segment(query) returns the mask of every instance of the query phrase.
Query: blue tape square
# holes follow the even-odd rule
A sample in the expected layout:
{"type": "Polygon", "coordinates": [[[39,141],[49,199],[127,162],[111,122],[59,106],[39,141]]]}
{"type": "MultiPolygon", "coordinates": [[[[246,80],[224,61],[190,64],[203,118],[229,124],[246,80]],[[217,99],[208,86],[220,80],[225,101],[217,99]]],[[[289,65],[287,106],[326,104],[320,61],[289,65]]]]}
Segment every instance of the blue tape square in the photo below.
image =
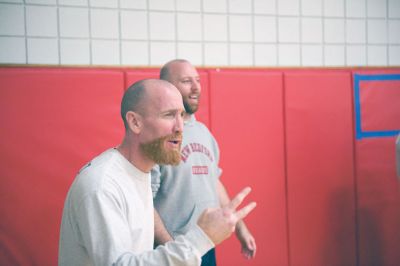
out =
{"type": "Polygon", "coordinates": [[[356,139],[359,140],[363,138],[391,137],[399,134],[400,130],[374,131],[363,131],[361,125],[362,124],[361,117],[360,89],[360,81],[388,81],[393,80],[400,81],[400,74],[393,74],[381,75],[383,74],[375,75],[366,75],[354,74],[354,100],[356,123],[356,139]]]}

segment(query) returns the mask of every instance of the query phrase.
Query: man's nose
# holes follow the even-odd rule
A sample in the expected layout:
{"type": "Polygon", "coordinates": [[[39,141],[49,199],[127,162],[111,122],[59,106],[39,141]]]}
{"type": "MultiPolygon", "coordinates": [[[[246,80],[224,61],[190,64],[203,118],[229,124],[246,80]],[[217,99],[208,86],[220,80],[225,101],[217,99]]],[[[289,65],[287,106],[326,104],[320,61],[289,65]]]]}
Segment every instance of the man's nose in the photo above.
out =
{"type": "Polygon", "coordinates": [[[175,129],[174,127],[175,132],[181,132],[182,134],[183,130],[183,117],[181,115],[177,115],[177,116],[175,124],[175,129]]]}
{"type": "Polygon", "coordinates": [[[194,80],[192,84],[192,90],[198,92],[196,91],[200,91],[201,87],[200,81],[194,80]]]}

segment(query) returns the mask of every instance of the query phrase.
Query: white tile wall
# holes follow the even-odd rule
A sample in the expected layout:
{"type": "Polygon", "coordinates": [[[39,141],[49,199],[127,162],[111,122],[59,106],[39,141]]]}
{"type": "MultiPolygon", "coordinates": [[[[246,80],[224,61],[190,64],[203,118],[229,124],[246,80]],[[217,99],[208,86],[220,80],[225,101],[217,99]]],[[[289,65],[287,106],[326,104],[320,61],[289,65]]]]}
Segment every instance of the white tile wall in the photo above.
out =
{"type": "Polygon", "coordinates": [[[91,37],[96,38],[114,38],[114,39],[119,37],[119,15],[117,10],[105,9],[91,9],[90,13],[91,37]]]}
{"type": "Polygon", "coordinates": [[[203,64],[202,57],[203,59],[202,52],[202,45],[199,43],[182,42],[178,44],[177,53],[177,57],[179,58],[183,58],[189,60],[192,64],[197,65],[201,65],[203,64]]]}
{"type": "Polygon", "coordinates": [[[398,0],[388,0],[388,4],[389,6],[388,8],[389,18],[400,18],[400,1],[398,0]]]}
{"type": "Polygon", "coordinates": [[[322,8],[322,4],[323,0],[301,0],[301,14],[304,16],[321,16],[323,12],[322,8]]]}
{"type": "Polygon", "coordinates": [[[0,0],[0,2],[13,3],[23,3],[24,0],[0,0]]]}
{"type": "Polygon", "coordinates": [[[123,39],[144,40],[148,40],[148,17],[146,11],[124,10],[120,12],[121,28],[121,38],[123,39]]]}
{"type": "Polygon", "coordinates": [[[150,65],[161,66],[172,59],[176,58],[176,48],[174,43],[172,42],[151,42],[150,47],[150,65]]]}
{"type": "Polygon", "coordinates": [[[200,12],[201,10],[201,0],[176,0],[176,9],[179,11],[187,11],[200,12]]]}
{"type": "Polygon", "coordinates": [[[203,5],[203,11],[205,12],[209,12],[226,13],[227,11],[227,0],[204,0],[202,1],[203,5]]]}
{"type": "Polygon", "coordinates": [[[386,16],[386,12],[387,8],[386,5],[386,1],[378,0],[367,0],[367,16],[371,18],[385,18],[386,16]]]}
{"type": "Polygon", "coordinates": [[[24,16],[24,10],[23,6],[19,5],[4,4],[0,4],[0,35],[25,35],[24,16]]]}
{"type": "Polygon", "coordinates": [[[342,19],[333,18],[329,18],[324,20],[324,39],[326,43],[331,43],[329,44],[336,43],[344,43],[345,41],[345,21],[342,19]]]}
{"type": "Polygon", "coordinates": [[[256,44],[254,48],[255,50],[255,59],[254,57],[255,62],[255,66],[277,66],[277,58],[278,56],[277,45],[273,44],[256,44]]]}
{"type": "Polygon", "coordinates": [[[40,36],[51,37],[56,37],[58,33],[57,28],[58,23],[57,20],[57,8],[50,6],[26,6],[26,15],[27,35],[36,37],[40,36]]]}
{"type": "Polygon", "coordinates": [[[120,49],[118,41],[108,40],[93,40],[92,43],[92,63],[95,65],[118,65],[120,64],[120,60],[119,49],[120,49]]]}
{"type": "Polygon", "coordinates": [[[60,37],[67,37],[88,38],[89,36],[89,12],[87,8],[64,7],[60,7],[59,9],[60,37]]]}
{"type": "Polygon", "coordinates": [[[204,48],[205,54],[205,65],[216,66],[224,66],[228,65],[228,45],[225,43],[206,43],[204,48]]]}
{"type": "Polygon", "coordinates": [[[209,15],[206,14],[203,21],[204,25],[204,40],[207,41],[227,41],[228,26],[227,25],[227,16],[225,15],[213,15],[209,14],[209,15]]]}
{"type": "Polygon", "coordinates": [[[294,44],[282,44],[278,46],[278,62],[280,66],[300,66],[300,45],[294,44]]]}
{"type": "Polygon", "coordinates": [[[237,42],[251,42],[253,38],[252,25],[252,18],[253,17],[249,16],[231,15],[229,18],[229,33],[230,41],[237,42]]]}
{"type": "Polygon", "coordinates": [[[252,1],[250,0],[228,0],[229,10],[230,13],[235,13],[250,14],[252,11],[252,1]]]}
{"type": "Polygon", "coordinates": [[[60,54],[61,64],[66,65],[90,65],[90,45],[88,40],[66,39],[60,39],[60,54]]]}
{"type": "Polygon", "coordinates": [[[175,16],[173,13],[157,12],[150,12],[149,15],[150,21],[149,19],[150,27],[150,38],[154,40],[174,40],[175,38],[175,16]]]}
{"type": "Polygon", "coordinates": [[[0,64],[7,64],[106,65],[159,66],[176,57],[187,58],[197,65],[211,66],[393,66],[399,63],[400,29],[400,0],[24,0],[0,0],[0,47],[5,51],[0,51],[0,64]]]}
{"type": "Polygon", "coordinates": [[[257,14],[265,14],[274,15],[276,14],[277,6],[276,1],[278,0],[253,0],[254,9],[254,13],[257,14]]]}
{"type": "Polygon", "coordinates": [[[240,66],[252,66],[253,64],[252,56],[253,54],[253,46],[250,44],[237,44],[235,43],[230,45],[230,60],[231,65],[240,66]]]}
{"type": "Polygon", "coordinates": [[[300,36],[299,31],[299,20],[300,19],[296,18],[281,17],[278,21],[278,36],[279,42],[288,43],[298,43],[300,38],[298,37],[300,36]]]}
{"type": "Polygon", "coordinates": [[[88,5],[88,0],[58,0],[59,5],[66,6],[83,6],[87,7],[88,5]]]}
{"type": "Polygon", "coordinates": [[[305,66],[319,66],[323,65],[323,49],[322,45],[302,45],[301,50],[302,65],[305,66]]]}
{"type": "Polygon", "coordinates": [[[15,64],[25,64],[26,62],[26,55],[25,38],[23,37],[0,37],[0,62],[4,63],[15,64]]]}
{"type": "Polygon", "coordinates": [[[389,44],[400,44],[400,20],[389,20],[388,28],[389,38],[389,44]]]}
{"type": "Polygon", "coordinates": [[[139,9],[143,9],[143,10],[147,9],[147,4],[148,0],[120,0],[120,7],[122,8],[139,9]]]}
{"type": "Polygon", "coordinates": [[[90,6],[94,7],[107,8],[117,8],[118,6],[118,0],[89,0],[90,6]]]}
{"type": "Polygon", "coordinates": [[[346,15],[347,17],[356,18],[364,18],[366,15],[366,0],[347,0],[345,1],[346,5],[346,15]]]}
{"type": "Polygon", "coordinates": [[[365,20],[355,19],[348,19],[346,23],[346,42],[350,44],[361,44],[366,42],[366,24],[365,20]]]}
{"type": "Polygon", "coordinates": [[[28,38],[27,42],[28,64],[59,64],[59,57],[58,44],[56,39],[28,38]]]}
{"type": "Polygon", "coordinates": [[[302,36],[301,37],[301,41],[304,43],[322,43],[323,38],[322,31],[323,27],[322,26],[322,19],[320,18],[303,18],[301,21],[301,32],[302,36]]]}
{"type": "Polygon", "coordinates": [[[387,61],[387,48],[385,44],[385,46],[381,46],[375,45],[377,46],[368,46],[367,64],[370,66],[386,66],[388,62],[387,61]]]}
{"type": "Polygon", "coordinates": [[[293,15],[295,16],[300,14],[300,0],[280,0],[276,3],[278,3],[278,14],[281,15],[293,15]]]}
{"type": "Polygon", "coordinates": [[[371,44],[383,44],[387,43],[387,35],[386,20],[382,19],[380,20],[368,20],[367,25],[367,29],[368,43],[371,44]]]}
{"type": "Polygon", "coordinates": [[[197,13],[185,13],[181,14],[178,14],[177,17],[177,37],[179,41],[201,41],[202,39],[202,21],[201,14],[197,13]]]}
{"type": "Polygon", "coordinates": [[[344,17],[345,10],[344,6],[345,4],[344,0],[324,0],[323,12],[324,16],[329,17],[344,17]]]}
{"type": "Polygon", "coordinates": [[[389,65],[392,66],[400,66],[400,46],[389,46],[389,65]]]}
{"type": "Polygon", "coordinates": [[[345,64],[345,46],[343,45],[326,45],[324,48],[324,62],[326,66],[344,66],[345,64]]]}
{"type": "Polygon", "coordinates": [[[52,5],[56,4],[56,0],[25,0],[26,3],[31,4],[35,4],[52,5]]]}
{"type": "Polygon", "coordinates": [[[366,65],[366,49],[365,45],[350,45],[346,46],[346,64],[349,66],[361,66],[366,65]]]}
{"type": "Polygon", "coordinates": [[[123,41],[121,45],[121,60],[122,65],[143,66],[145,66],[149,64],[149,47],[148,42],[144,41],[123,41]]]}
{"type": "Polygon", "coordinates": [[[173,11],[175,7],[174,6],[174,0],[148,0],[149,4],[149,9],[152,10],[160,10],[173,11]]]}
{"type": "Polygon", "coordinates": [[[254,19],[254,38],[255,42],[276,42],[277,40],[277,32],[276,19],[275,17],[255,16],[254,19]]]}

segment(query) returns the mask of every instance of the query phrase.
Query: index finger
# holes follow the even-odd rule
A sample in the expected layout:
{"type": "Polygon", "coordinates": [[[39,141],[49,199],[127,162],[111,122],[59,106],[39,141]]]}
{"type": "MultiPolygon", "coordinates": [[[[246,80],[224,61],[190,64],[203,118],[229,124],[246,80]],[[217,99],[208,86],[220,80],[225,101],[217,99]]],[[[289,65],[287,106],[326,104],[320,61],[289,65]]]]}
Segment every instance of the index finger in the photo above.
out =
{"type": "Polygon", "coordinates": [[[251,189],[250,187],[246,187],[235,196],[227,205],[227,207],[231,209],[231,210],[235,210],[242,202],[246,196],[250,193],[251,189]]]}

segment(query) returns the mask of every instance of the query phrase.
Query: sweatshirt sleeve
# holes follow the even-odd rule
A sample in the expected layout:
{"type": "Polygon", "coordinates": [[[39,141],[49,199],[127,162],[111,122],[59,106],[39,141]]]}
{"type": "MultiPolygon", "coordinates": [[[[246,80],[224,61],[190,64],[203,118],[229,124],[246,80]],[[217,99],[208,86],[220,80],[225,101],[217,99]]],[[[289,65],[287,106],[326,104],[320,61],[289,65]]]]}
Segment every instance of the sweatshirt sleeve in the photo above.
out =
{"type": "Polygon", "coordinates": [[[196,225],[184,235],[180,235],[173,241],[168,242],[164,245],[158,246],[157,249],[149,251],[136,255],[134,253],[128,252],[121,255],[115,263],[113,263],[113,266],[158,266],[169,265],[173,266],[196,265],[201,265],[201,257],[209,250],[214,247],[213,243],[203,231],[196,225]]]}
{"type": "Polygon", "coordinates": [[[120,203],[112,193],[97,192],[86,198],[84,202],[84,207],[79,208],[78,214],[79,218],[80,243],[84,246],[92,262],[96,265],[152,266],[173,265],[179,266],[184,265],[200,265],[201,257],[210,249],[214,247],[213,243],[203,231],[197,226],[193,227],[188,233],[153,250],[142,252],[135,251],[131,248],[141,242],[140,239],[133,239],[131,231],[124,216],[123,208],[120,203]]]}

